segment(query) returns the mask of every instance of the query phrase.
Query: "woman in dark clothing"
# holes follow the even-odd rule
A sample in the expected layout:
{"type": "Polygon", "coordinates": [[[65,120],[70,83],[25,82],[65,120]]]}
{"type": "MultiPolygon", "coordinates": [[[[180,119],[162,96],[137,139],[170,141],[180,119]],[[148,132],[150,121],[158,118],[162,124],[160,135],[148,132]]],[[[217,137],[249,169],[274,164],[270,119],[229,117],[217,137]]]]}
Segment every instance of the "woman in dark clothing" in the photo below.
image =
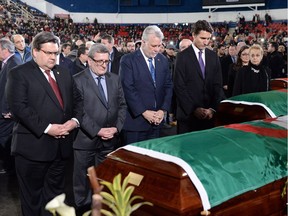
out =
{"type": "Polygon", "coordinates": [[[261,61],[263,57],[263,50],[261,46],[257,44],[253,44],[249,49],[249,56],[250,60],[248,65],[241,68],[240,69],[236,76],[236,78],[234,84],[233,92],[233,96],[243,94],[256,92],[269,91],[271,72],[269,68],[261,64],[261,61]]]}
{"type": "Polygon", "coordinates": [[[230,97],[232,96],[234,85],[236,75],[240,69],[241,68],[246,65],[248,65],[249,61],[249,46],[245,45],[243,46],[242,46],[238,53],[237,58],[237,59],[236,63],[231,64],[230,69],[229,67],[228,78],[228,89],[227,96],[230,97]]]}

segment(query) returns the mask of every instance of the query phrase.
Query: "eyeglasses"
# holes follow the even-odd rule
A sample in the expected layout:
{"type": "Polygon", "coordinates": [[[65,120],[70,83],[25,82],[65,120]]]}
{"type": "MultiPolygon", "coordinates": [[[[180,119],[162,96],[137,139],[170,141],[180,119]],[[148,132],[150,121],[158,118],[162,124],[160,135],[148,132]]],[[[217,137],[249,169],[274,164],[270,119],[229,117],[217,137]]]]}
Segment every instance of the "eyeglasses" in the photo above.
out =
{"type": "Polygon", "coordinates": [[[57,56],[59,55],[59,52],[55,52],[45,51],[41,49],[39,50],[41,51],[47,55],[50,56],[52,55],[57,56]]]}
{"type": "Polygon", "coordinates": [[[108,60],[96,60],[92,58],[89,58],[97,64],[97,65],[101,66],[105,63],[107,65],[112,61],[108,60]]]}

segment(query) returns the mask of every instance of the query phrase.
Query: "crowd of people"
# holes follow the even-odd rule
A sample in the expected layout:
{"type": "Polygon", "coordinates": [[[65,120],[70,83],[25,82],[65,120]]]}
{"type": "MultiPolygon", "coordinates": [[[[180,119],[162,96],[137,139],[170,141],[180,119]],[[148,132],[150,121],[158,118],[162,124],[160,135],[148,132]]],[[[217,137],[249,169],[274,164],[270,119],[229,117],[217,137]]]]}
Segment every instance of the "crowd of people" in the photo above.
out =
{"type": "MultiPolygon", "coordinates": [[[[203,19],[192,24],[184,25],[165,24],[159,25],[117,25],[93,23],[75,23],[70,19],[61,19],[37,18],[36,20],[14,19],[3,12],[1,20],[0,58],[1,62],[0,81],[1,114],[0,123],[0,142],[3,165],[2,174],[16,171],[20,189],[22,215],[50,215],[43,209],[47,202],[67,189],[74,194],[66,199],[68,203],[75,206],[79,215],[91,207],[91,190],[86,175],[87,168],[101,163],[109,153],[121,146],[136,142],[160,137],[160,129],[177,125],[177,134],[207,129],[214,127],[214,120],[220,100],[236,95],[270,90],[270,80],[274,78],[287,77],[287,51],[286,46],[287,24],[275,24],[269,19],[264,31],[258,18],[248,23],[242,16],[234,35],[228,34],[229,29],[226,23],[212,25],[203,19]],[[73,154],[74,172],[66,174],[66,166],[71,167],[70,160],[73,154]],[[65,177],[73,179],[73,186],[65,188],[65,177]]],[[[2,12],[8,9],[8,5],[2,5],[2,12]]]]}

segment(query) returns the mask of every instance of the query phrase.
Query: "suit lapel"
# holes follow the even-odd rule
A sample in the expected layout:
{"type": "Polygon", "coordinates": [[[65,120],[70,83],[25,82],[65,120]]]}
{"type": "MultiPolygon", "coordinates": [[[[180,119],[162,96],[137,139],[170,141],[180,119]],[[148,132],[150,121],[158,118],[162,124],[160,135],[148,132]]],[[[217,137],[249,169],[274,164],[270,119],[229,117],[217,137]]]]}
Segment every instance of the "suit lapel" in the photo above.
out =
{"type": "MultiPolygon", "coordinates": [[[[59,70],[57,66],[55,68],[54,66],[53,73],[55,78],[59,89],[62,97],[64,108],[65,110],[65,105],[67,104],[66,97],[65,84],[65,80],[64,76],[63,76],[65,72],[62,71],[62,72],[59,70]]],[[[57,101],[59,100],[56,97],[57,101]]],[[[59,107],[60,105],[58,101],[59,107]]]]}
{"type": "MultiPolygon", "coordinates": [[[[43,73],[35,62],[33,62],[34,66],[34,75],[39,82],[43,87],[47,93],[48,95],[60,109],[62,109],[56,96],[48,81],[43,73]]],[[[61,94],[62,94],[61,88],[60,90],[61,94]]],[[[64,103],[64,107],[65,105],[65,101],[63,101],[64,103]]]]}
{"type": "MultiPolygon", "coordinates": [[[[192,46],[188,47],[190,48],[186,48],[189,49],[190,53],[190,57],[192,60],[192,64],[196,66],[197,73],[200,77],[203,81],[204,80],[202,74],[202,73],[199,62],[196,55],[194,50],[192,46]]],[[[206,57],[206,52],[205,55],[205,61],[207,64],[206,57]]],[[[206,73],[206,63],[205,65],[205,75],[206,73]]]]}
{"type": "MultiPolygon", "coordinates": [[[[87,77],[88,81],[88,84],[87,89],[91,89],[89,87],[90,85],[93,92],[94,92],[104,106],[107,108],[107,102],[103,101],[102,97],[101,96],[97,85],[96,82],[91,74],[89,69],[87,69],[89,68],[85,69],[85,73],[87,77]]],[[[108,89],[107,87],[108,100],[109,102],[109,98],[108,89]]],[[[105,78],[106,84],[107,86],[107,81],[105,78]]]]}
{"type": "MultiPolygon", "coordinates": [[[[137,56],[141,65],[141,69],[142,67],[145,71],[145,76],[149,78],[148,79],[152,82],[151,83],[154,87],[154,84],[153,80],[151,76],[150,70],[147,64],[145,59],[140,50],[135,51],[137,52],[137,56]]],[[[156,69],[157,71],[156,64],[156,58],[155,60],[155,77],[157,77],[157,73],[156,69]]]]}

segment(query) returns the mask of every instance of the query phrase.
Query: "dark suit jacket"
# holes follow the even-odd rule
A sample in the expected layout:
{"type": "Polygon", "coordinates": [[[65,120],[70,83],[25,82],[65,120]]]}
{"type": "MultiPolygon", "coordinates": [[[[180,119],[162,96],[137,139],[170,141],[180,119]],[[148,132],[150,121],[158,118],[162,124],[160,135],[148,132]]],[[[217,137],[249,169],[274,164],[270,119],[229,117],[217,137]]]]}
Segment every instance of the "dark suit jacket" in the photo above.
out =
{"type": "Polygon", "coordinates": [[[0,95],[1,107],[0,105],[1,110],[1,114],[3,113],[7,113],[10,111],[8,107],[8,105],[4,92],[5,92],[5,88],[7,80],[7,76],[10,70],[18,65],[22,64],[21,60],[20,60],[14,55],[8,59],[4,67],[1,69],[0,74],[0,95]]]}
{"type": "Polygon", "coordinates": [[[111,67],[111,72],[115,74],[119,74],[120,62],[121,58],[123,55],[123,53],[119,52],[114,46],[113,49],[113,54],[114,52],[113,56],[114,55],[111,67]]]}
{"type": "Polygon", "coordinates": [[[8,103],[16,122],[13,130],[12,147],[11,152],[15,155],[19,154],[28,159],[39,161],[51,161],[55,159],[60,148],[61,155],[65,158],[70,156],[72,150],[73,132],[61,139],[57,139],[44,133],[45,130],[50,123],[62,124],[74,117],[78,119],[81,125],[82,109],[83,105],[81,96],[73,79],[69,72],[60,66],[56,65],[53,71],[63,99],[64,105],[64,111],[61,107],[48,81],[36,63],[32,60],[11,70],[8,76],[6,91],[8,103]]]}
{"type": "Polygon", "coordinates": [[[120,79],[117,75],[107,72],[105,76],[107,88],[108,100],[108,107],[106,107],[101,98],[97,85],[90,72],[89,67],[83,71],[75,75],[74,78],[78,88],[80,90],[81,94],[84,99],[84,112],[82,124],[75,141],[73,145],[74,149],[81,149],[86,150],[90,149],[95,149],[101,141],[97,135],[101,128],[106,127],[116,127],[119,133],[123,126],[124,121],[126,113],[126,105],[123,91],[120,79]]]}
{"type": "Polygon", "coordinates": [[[18,65],[22,64],[22,61],[15,56],[14,54],[13,56],[8,59],[4,67],[1,69],[0,74],[0,123],[0,145],[5,143],[8,139],[12,132],[13,125],[13,121],[10,119],[4,119],[2,115],[2,113],[9,113],[10,111],[5,95],[5,88],[7,80],[7,76],[11,69],[18,65]]]}
{"type": "Polygon", "coordinates": [[[143,112],[147,110],[164,110],[169,111],[171,102],[173,88],[172,84],[171,75],[167,58],[163,54],[158,54],[155,58],[156,87],[154,87],[152,78],[147,64],[144,57],[139,49],[132,53],[124,55],[121,60],[120,67],[120,74],[125,97],[128,108],[125,122],[123,129],[131,131],[145,131],[150,129],[151,125],[142,115],[143,112]],[[154,106],[156,101],[156,107],[154,106]]]}
{"type": "Polygon", "coordinates": [[[70,59],[65,57],[61,52],[59,55],[59,65],[62,67],[67,69],[67,71],[68,69],[71,74],[72,72],[72,63],[73,63],[70,59]]]}
{"type": "Polygon", "coordinates": [[[224,57],[223,58],[221,62],[222,74],[223,86],[226,85],[228,85],[228,76],[230,65],[234,64],[233,63],[231,55],[228,55],[224,57]]]}
{"type": "Polygon", "coordinates": [[[205,108],[212,108],[216,110],[219,103],[225,97],[223,92],[222,83],[222,74],[219,59],[216,53],[208,49],[205,50],[205,79],[203,79],[199,63],[192,46],[191,46],[181,52],[177,56],[175,69],[174,88],[177,99],[177,120],[187,121],[192,118],[193,113],[196,109],[200,107],[205,108]]]}
{"type": "Polygon", "coordinates": [[[84,66],[79,59],[80,58],[76,58],[74,62],[72,62],[71,69],[71,71],[70,71],[72,75],[74,75],[86,69],[87,67],[84,66]]]}

